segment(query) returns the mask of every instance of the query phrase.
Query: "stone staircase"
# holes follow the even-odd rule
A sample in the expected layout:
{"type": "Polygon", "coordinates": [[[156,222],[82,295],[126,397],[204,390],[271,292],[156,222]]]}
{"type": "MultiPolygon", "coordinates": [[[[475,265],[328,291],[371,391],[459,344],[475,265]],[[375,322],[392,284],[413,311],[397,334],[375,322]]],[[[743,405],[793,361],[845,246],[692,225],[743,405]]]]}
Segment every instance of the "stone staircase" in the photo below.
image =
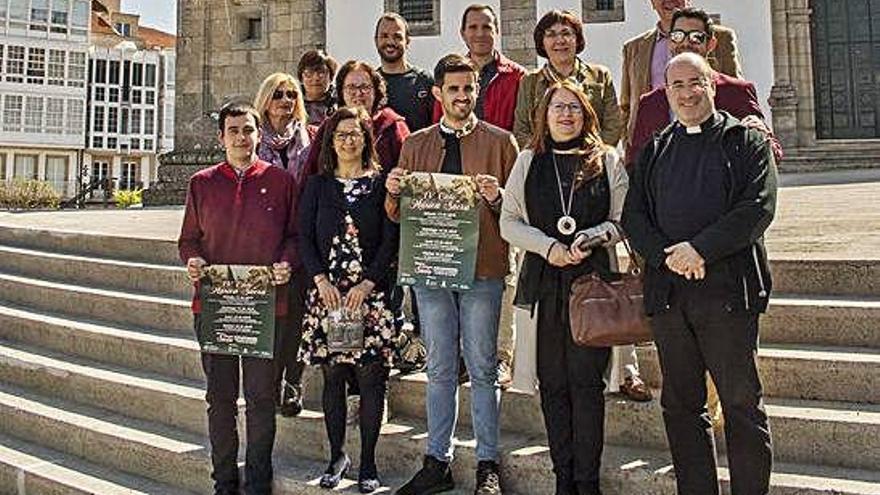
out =
{"type": "MultiPolygon", "coordinates": [[[[189,287],[173,242],[0,227],[0,493],[105,494],[127,493],[174,494],[211,492],[209,451],[206,436],[203,378],[189,312],[189,287]]],[[[770,491],[774,495],[880,495],[880,262],[776,261],[773,265],[779,290],[763,323],[760,367],[767,393],[777,461],[770,491]]],[[[608,396],[603,481],[606,495],[674,495],[674,480],[658,400],[640,405],[608,396]]],[[[502,462],[506,493],[524,495],[552,493],[553,479],[538,398],[510,391],[502,396],[502,462]]],[[[388,391],[389,417],[379,444],[378,463],[384,481],[395,488],[419,468],[426,438],[424,375],[393,377],[388,391]]],[[[314,400],[299,418],[279,418],[276,446],[276,494],[326,493],[316,485],[328,457],[322,416],[314,400]]],[[[469,389],[463,390],[455,476],[463,494],[472,490],[476,460],[468,410],[469,389]]],[[[656,355],[651,346],[639,349],[644,375],[654,387],[660,386],[656,355]]],[[[359,442],[356,428],[350,428],[347,452],[357,455],[359,442]]],[[[315,377],[308,388],[313,398],[320,385],[315,377]]],[[[341,491],[357,492],[350,481],[341,491]]]]}

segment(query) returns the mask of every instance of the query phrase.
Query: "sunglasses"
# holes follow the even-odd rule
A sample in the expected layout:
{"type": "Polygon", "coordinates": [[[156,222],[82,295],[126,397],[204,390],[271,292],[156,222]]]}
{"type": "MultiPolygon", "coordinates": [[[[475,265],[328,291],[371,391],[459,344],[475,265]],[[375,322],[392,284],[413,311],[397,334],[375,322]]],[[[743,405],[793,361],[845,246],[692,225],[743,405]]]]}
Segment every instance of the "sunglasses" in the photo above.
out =
{"type": "Polygon", "coordinates": [[[273,91],[272,100],[279,100],[285,97],[292,100],[295,100],[297,96],[296,92],[292,90],[288,90],[284,91],[280,90],[273,91]]]}
{"type": "Polygon", "coordinates": [[[672,41],[677,44],[681,43],[687,38],[692,44],[703,44],[710,38],[706,32],[697,30],[691,31],[686,31],[679,29],[675,29],[670,32],[669,36],[672,41]]]}

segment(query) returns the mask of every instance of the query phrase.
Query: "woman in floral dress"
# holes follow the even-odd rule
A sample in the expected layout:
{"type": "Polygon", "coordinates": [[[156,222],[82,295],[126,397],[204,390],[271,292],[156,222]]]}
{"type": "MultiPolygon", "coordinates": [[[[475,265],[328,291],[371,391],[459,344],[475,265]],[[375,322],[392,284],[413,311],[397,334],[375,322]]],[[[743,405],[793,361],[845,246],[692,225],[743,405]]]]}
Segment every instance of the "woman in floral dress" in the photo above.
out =
{"type": "Polygon", "coordinates": [[[369,115],[362,109],[347,107],[339,110],[325,122],[326,130],[321,143],[320,172],[309,178],[299,204],[300,251],[306,273],[314,283],[307,293],[300,358],[314,365],[320,365],[324,376],[323,409],[331,453],[330,463],[321,480],[321,487],[335,488],[352,463],[343,450],[345,437],[347,383],[352,380],[358,384],[361,398],[359,415],[361,438],[359,488],[362,493],[370,493],[380,487],[374,454],[384,409],[384,401],[389,370],[395,360],[401,321],[388,305],[388,295],[395,281],[387,279],[391,264],[397,255],[398,227],[385,216],[383,204],[386,193],[374,152],[369,115]],[[349,319],[350,326],[334,325],[334,318],[344,314],[355,315],[349,319]],[[348,333],[340,332],[339,328],[349,329],[348,333]]]}

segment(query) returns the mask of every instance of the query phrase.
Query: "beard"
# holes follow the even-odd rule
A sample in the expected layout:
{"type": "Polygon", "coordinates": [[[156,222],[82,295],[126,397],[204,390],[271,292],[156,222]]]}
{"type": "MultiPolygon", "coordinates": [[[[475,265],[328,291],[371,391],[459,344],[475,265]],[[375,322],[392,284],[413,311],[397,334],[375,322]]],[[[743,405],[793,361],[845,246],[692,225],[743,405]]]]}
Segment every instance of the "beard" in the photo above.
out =
{"type": "Polygon", "coordinates": [[[403,49],[397,48],[394,54],[390,55],[386,52],[385,47],[378,49],[379,55],[383,62],[392,63],[396,62],[402,58],[404,53],[403,49]]]}

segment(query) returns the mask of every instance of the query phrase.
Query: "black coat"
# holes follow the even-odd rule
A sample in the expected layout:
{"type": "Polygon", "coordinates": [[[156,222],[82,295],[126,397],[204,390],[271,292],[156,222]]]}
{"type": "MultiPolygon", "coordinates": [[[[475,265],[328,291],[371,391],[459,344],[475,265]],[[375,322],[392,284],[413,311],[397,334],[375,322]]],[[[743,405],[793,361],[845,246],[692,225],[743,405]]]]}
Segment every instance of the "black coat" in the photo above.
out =
{"type": "MultiPolygon", "coordinates": [[[[727,200],[727,211],[717,221],[706,227],[689,241],[706,262],[706,281],[717,287],[726,287],[731,307],[760,313],[766,310],[772,285],[763,237],[775,214],[777,178],[776,164],[769,139],[760,131],[746,128],[735,118],[724,112],[718,112],[726,119],[719,144],[723,149],[731,186],[727,200]]],[[[655,217],[652,176],[660,156],[674,135],[674,126],[669,126],[646,145],[638,160],[625,202],[622,223],[633,247],[645,259],[645,307],[649,315],[660,312],[669,307],[669,292],[673,284],[685,280],[665,267],[666,256],[664,249],[674,243],[661,232],[655,217]]]]}
{"type": "Polygon", "coordinates": [[[374,282],[380,290],[394,284],[390,276],[392,262],[397,258],[399,226],[388,219],[385,213],[384,204],[386,193],[382,177],[378,174],[374,177],[371,192],[351,206],[347,204],[343,194],[343,185],[335,178],[320,173],[309,177],[298,206],[300,245],[300,254],[307,276],[312,277],[329,271],[329,255],[333,238],[340,233],[346,212],[350,213],[359,232],[358,237],[364,269],[364,277],[374,282]]]}

